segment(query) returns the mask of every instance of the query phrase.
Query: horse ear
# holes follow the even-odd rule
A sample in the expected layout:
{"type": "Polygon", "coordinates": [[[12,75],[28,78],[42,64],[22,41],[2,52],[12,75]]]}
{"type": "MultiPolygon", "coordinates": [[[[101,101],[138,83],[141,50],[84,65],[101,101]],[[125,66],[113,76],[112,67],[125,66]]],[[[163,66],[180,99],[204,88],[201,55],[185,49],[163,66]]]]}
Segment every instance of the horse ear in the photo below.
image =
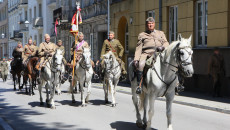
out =
{"type": "Polygon", "coordinates": [[[193,34],[191,34],[188,40],[188,44],[189,42],[191,45],[192,35],[193,34]]]}
{"type": "Polygon", "coordinates": [[[182,38],[181,34],[178,34],[178,38],[177,38],[180,42],[182,39],[182,38]]]}

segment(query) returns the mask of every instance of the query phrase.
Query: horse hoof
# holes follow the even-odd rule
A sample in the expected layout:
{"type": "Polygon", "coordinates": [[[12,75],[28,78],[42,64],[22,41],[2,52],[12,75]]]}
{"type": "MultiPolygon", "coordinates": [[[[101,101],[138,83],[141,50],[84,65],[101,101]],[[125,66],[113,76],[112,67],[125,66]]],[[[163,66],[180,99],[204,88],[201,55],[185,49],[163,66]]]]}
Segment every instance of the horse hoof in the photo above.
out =
{"type": "Polygon", "coordinates": [[[112,104],[112,107],[115,107],[116,105],[117,104],[112,104]]]}
{"type": "Polygon", "coordinates": [[[47,98],[46,101],[47,105],[49,102],[49,100],[47,98]]]}
{"type": "Polygon", "coordinates": [[[32,94],[35,95],[34,91],[32,94]]]}
{"type": "Polygon", "coordinates": [[[76,103],[76,101],[74,100],[72,100],[72,103],[76,103]]]}
{"type": "Polygon", "coordinates": [[[145,122],[142,127],[144,129],[148,128],[147,127],[147,124],[145,122]]]}
{"type": "Polygon", "coordinates": [[[137,127],[139,128],[143,128],[143,124],[139,122],[136,122],[137,127]]]}
{"type": "Polygon", "coordinates": [[[86,107],[87,105],[86,104],[82,104],[82,107],[86,107]]]}
{"type": "Polygon", "coordinates": [[[105,100],[105,104],[108,104],[110,102],[107,100],[105,100]]]}
{"type": "Polygon", "coordinates": [[[40,102],[40,105],[43,106],[45,104],[42,102],[40,102]]]}
{"type": "Polygon", "coordinates": [[[14,91],[16,91],[16,88],[14,88],[14,91]]]}
{"type": "Polygon", "coordinates": [[[56,109],[56,107],[55,106],[51,106],[51,109],[56,109]]]}

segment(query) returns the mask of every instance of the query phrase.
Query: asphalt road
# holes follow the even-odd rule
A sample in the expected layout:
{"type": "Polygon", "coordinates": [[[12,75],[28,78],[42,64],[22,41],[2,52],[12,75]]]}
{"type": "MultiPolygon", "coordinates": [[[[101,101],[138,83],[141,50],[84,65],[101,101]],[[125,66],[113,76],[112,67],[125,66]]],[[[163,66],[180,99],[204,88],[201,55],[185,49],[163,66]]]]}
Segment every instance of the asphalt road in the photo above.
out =
{"type": "MultiPolygon", "coordinates": [[[[13,91],[13,86],[11,80],[4,83],[0,79],[0,117],[14,129],[19,130],[30,130],[43,129],[47,130],[56,129],[67,129],[74,130],[72,129],[87,130],[109,130],[113,129],[120,130],[139,130],[136,126],[135,121],[136,123],[135,110],[132,102],[131,95],[121,93],[117,93],[116,96],[117,106],[113,107],[104,104],[104,93],[102,89],[94,88],[93,87],[90,99],[90,103],[85,107],[81,107],[80,100],[80,94],[75,94],[76,104],[72,104],[71,95],[67,93],[68,87],[66,83],[61,89],[65,92],[60,95],[55,95],[55,99],[56,109],[53,110],[44,106],[40,106],[38,90],[35,90],[36,95],[32,96],[26,95],[24,91],[13,91]]],[[[230,130],[230,116],[227,114],[186,106],[177,104],[173,104],[173,128],[176,130],[230,130]]],[[[155,101],[155,114],[152,121],[152,128],[159,130],[166,130],[166,115],[165,111],[166,106],[164,101],[155,101]]],[[[43,94],[43,98],[45,101],[45,94],[43,94]]],[[[111,101],[111,96],[109,100],[111,101]]]]}

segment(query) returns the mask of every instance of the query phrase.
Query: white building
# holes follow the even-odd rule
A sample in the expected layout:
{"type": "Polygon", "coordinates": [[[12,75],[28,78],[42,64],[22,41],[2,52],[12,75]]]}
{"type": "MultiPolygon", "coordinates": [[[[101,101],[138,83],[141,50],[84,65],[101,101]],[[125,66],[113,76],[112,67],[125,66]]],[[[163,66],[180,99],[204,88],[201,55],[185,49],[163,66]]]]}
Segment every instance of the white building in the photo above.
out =
{"type": "Polygon", "coordinates": [[[28,3],[28,9],[27,9],[29,25],[28,30],[29,28],[29,32],[27,36],[27,37],[31,37],[34,40],[36,40],[38,46],[41,42],[45,41],[44,40],[44,34],[51,34],[54,32],[50,31],[54,28],[53,21],[53,10],[55,9],[56,5],[56,0],[29,0],[28,3]]]}
{"type": "Polygon", "coordinates": [[[19,41],[22,42],[22,34],[20,32],[21,28],[20,30],[20,24],[18,23],[22,22],[24,15],[24,11],[22,11],[19,7],[23,1],[21,0],[8,0],[8,18],[9,33],[8,48],[9,56],[11,59],[13,50],[17,45],[17,44],[19,41]]]}

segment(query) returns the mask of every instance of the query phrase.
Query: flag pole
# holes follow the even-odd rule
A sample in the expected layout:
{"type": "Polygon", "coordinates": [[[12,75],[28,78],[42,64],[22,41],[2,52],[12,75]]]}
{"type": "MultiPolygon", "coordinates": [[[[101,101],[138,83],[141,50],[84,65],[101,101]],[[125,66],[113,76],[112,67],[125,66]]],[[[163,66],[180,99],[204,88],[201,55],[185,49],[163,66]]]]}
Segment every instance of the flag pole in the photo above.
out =
{"type": "MultiPolygon", "coordinates": [[[[75,60],[76,52],[74,49],[73,63],[73,67],[72,76],[73,77],[72,80],[72,87],[74,82],[74,78],[75,66],[75,62],[76,58],[75,60]]],[[[77,36],[78,32],[76,33],[75,34],[75,47],[76,45],[78,40],[77,36]]]]}

